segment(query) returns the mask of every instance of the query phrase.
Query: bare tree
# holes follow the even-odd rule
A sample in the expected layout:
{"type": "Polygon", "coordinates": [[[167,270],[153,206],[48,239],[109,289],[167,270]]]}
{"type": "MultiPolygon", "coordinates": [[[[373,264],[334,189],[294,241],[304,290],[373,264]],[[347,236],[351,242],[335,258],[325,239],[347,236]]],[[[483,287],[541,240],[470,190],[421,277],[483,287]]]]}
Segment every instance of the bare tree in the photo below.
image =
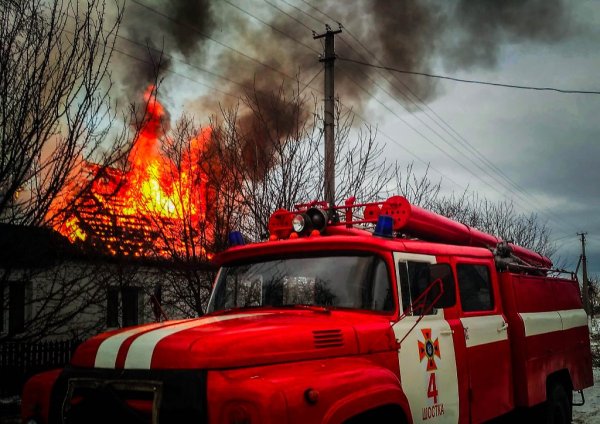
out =
{"type": "MultiPolygon", "coordinates": [[[[324,191],[322,113],[316,99],[300,95],[301,89],[287,93],[281,86],[277,92],[262,92],[256,89],[245,97],[243,106],[251,112],[240,119],[237,113],[228,114],[224,125],[234,137],[228,142],[242,177],[240,191],[241,209],[249,219],[242,221],[242,229],[252,240],[259,240],[268,230],[267,225],[269,216],[278,208],[293,210],[294,205],[322,199],[324,191]],[[287,113],[269,113],[269,109],[281,110],[285,106],[287,113]]],[[[376,142],[376,129],[366,125],[354,133],[354,115],[351,110],[343,109],[340,103],[336,102],[335,116],[336,132],[336,202],[341,203],[346,199],[353,196],[365,201],[378,199],[395,177],[395,166],[382,159],[382,146],[376,142]]]]}
{"type": "Polygon", "coordinates": [[[529,214],[521,213],[516,210],[513,202],[509,200],[494,202],[479,196],[474,192],[465,190],[464,193],[438,197],[432,206],[434,211],[440,214],[496,236],[513,243],[550,257],[556,252],[556,247],[551,241],[551,230],[546,223],[541,221],[537,214],[533,213],[529,214]]]}
{"type": "Polygon", "coordinates": [[[106,141],[114,115],[110,110],[109,89],[111,85],[108,68],[122,14],[122,6],[108,11],[106,1],[46,0],[3,1],[0,7],[0,222],[40,225],[55,217],[48,213],[64,186],[77,179],[82,171],[82,164],[93,158],[96,163],[105,163],[103,145],[106,141]]]}
{"type": "MultiPolygon", "coordinates": [[[[58,225],[75,198],[68,189],[93,182],[86,175],[92,161],[98,169],[106,167],[122,156],[126,130],[115,135],[110,132],[116,115],[114,105],[109,95],[111,84],[109,65],[124,8],[118,1],[38,0],[8,1],[0,3],[0,223],[35,226],[58,225]]],[[[56,259],[53,263],[40,266],[33,262],[23,265],[4,262],[0,274],[3,312],[10,307],[9,295],[11,286],[18,292],[26,289],[28,293],[24,300],[27,313],[26,331],[8,337],[37,339],[50,335],[60,335],[76,319],[81,322],[79,328],[98,329],[105,317],[103,312],[106,284],[111,278],[110,272],[100,272],[100,266],[90,261],[81,261],[77,254],[56,259]],[[84,317],[93,308],[93,316],[84,317]]],[[[31,245],[39,240],[32,238],[24,241],[31,245]]]]}
{"type": "Polygon", "coordinates": [[[596,275],[588,279],[589,294],[590,306],[590,316],[593,321],[595,315],[600,311],[600,278],[596,275]]]}

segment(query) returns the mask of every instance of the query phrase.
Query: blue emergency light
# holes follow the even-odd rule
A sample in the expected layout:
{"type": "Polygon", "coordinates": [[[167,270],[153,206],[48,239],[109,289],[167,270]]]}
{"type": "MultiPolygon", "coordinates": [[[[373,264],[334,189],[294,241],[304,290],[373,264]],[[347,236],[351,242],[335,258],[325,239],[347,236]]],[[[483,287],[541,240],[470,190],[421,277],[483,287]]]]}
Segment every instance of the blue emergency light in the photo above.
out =
{"type": "Polygon", "coordinates": [[[380,215],[376,224],[374,235],[380,237],[393,238],[393,217],[386,215],[380,215]]]}
{"type": "Polygon", "coordinates": [[[228,237],[229,245],[233,247],[234,246],[241,246],[245,244],[243,236],[241,232],[239,231],[231,231],[228,237]]]}

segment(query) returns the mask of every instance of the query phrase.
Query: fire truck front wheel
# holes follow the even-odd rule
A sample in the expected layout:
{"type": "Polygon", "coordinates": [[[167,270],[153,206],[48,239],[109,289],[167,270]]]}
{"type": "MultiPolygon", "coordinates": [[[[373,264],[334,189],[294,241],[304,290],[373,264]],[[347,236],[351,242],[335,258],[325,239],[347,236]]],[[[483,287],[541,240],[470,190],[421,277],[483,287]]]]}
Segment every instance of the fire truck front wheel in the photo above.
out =
{"type": "Polygon", "coordinates": [[[554,382],[548,386],[547,401],[545,407],[545,423],[550,424],[570,424],[572,420],[572,412],[570,400],[565,387],[559,382],[554,382]]]}

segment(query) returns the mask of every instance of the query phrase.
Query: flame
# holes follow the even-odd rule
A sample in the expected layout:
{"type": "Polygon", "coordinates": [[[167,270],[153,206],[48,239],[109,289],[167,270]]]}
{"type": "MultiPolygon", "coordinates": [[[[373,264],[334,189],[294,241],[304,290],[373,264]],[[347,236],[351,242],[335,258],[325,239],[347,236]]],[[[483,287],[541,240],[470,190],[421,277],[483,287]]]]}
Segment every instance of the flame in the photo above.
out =
{"type": "Polygon", "coordinates": [[[150,253],[165,256],[175,253],[207,257],[213,256],[201,247],[198,231],[199,225],[206,220],[206,204],[210,201],[206,188],[206,177],[201,168],[202,153],[210,141],[212,133],[211,127],[205,128],[185,145],[185,149],[179,151],[178,166],[161,149],[161,139],[166,112],[156,98],[156,88],[150,85],[144,95],[146,109],[144,117],[128,157],[129,168],[125,172],[89,163],[85,164],[85,178],[81,178],[68,185],[60,199],[53,204],[51,211],[61,219],[55,221],[54,228],[73,242],[85,242],[114,254],[141,256],[150,253]]]}

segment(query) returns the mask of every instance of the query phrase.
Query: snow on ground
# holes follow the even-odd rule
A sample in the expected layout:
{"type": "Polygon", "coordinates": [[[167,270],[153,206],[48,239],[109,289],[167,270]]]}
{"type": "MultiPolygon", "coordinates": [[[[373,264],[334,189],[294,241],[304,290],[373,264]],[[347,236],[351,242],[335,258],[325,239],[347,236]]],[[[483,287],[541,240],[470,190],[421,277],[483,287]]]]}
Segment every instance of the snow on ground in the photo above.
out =
{"type": "MultiPolygon", "coordinates": [[[[584,389],[585,405],[580,407],[573,407],[573,423],[580,424],[600,424],[600,318],[596,318],[591,321],[589,326],[590,330],[590,334],[591,348],[593,356],[594,367],[593,371],[594,377],[594,386],[585,390],[584,389]]],[[[574,394],[574,402],[579,402],[581,398],[576,394],[574,394]]]]}
{"type": "MultiPolygon", "coordinates": [[[[573,423],[578,424],[600,424],[600,368],[594,368],[594,386],[584,390],[585,402],[584,406],[573,406],[573,423]]],[[[580,402],[580,396],[575,392],[573,402],[580,402]]]]}

